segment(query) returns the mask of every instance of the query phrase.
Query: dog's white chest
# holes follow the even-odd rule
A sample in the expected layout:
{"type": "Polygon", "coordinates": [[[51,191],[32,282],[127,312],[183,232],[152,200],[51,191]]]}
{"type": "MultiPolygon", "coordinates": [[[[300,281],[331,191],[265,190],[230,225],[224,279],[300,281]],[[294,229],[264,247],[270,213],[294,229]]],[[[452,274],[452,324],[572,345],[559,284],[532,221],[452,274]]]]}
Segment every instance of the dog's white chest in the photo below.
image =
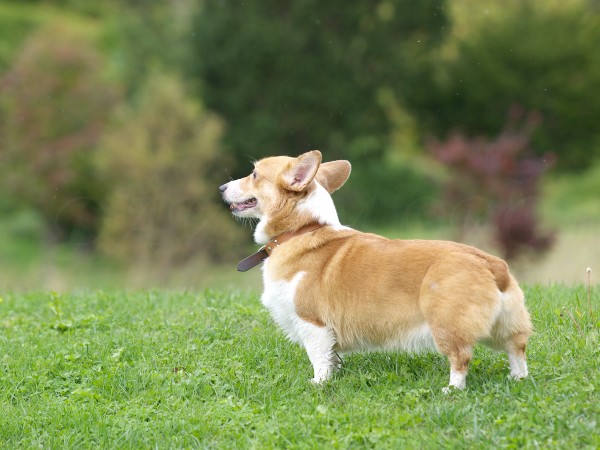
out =
{"type": "Polygon", "coordinates": [[[290,281],[280,280],[272,280],[269,276],[266,261],[263,270],[264,291],[261,298],[262,303],[269,311],[276,322],[284,331],[289,339],[295,342],[301,342],[300,328],[302,320],[296,313],[294,301],[298,285],[305,275],[305,272],[298,272],[290,281]]]}

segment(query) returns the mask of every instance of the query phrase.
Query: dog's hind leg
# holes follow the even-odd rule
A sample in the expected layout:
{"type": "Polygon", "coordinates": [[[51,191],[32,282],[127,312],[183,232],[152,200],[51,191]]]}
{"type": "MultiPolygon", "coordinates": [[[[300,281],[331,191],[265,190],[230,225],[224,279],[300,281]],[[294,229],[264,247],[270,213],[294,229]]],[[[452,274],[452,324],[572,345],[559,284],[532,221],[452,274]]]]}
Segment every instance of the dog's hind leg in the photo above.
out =
{"type": "Polygon", "coordinates": [[[524,304],[524,297],[520,288],[514,283],[507,292],[501,294],[503,302],[502,309],[492,330],[492,347],[503,350],[508,354],[510,369],[510,377],[514,379],[521,379],[528,376],[528,369],[526,361],[525,351],[528,339],[532,331],[531,322],[527,311],[524,304]]]}
{"type": "Polygon", "coordinates": [[[510,377],[517,380],[528,376],[528,369],[526,361],[525,352],[527,337],[526,335],[520,335],[513,337],[507,344],[507,350],[510,367],[510,377]]]}
{"type": "Polygon", "coordinates": [[[305,348],[314,370],[314,377],[311,381],[316,384],[322,383],[330,378],[336,369],[340,367],[341,362],[334,349],[336,342],[335,332],[326,326],[318,326],[304,321],[299,328],[299,334],[305,348]]]}
{"type": "Polygon", "coordinates": [[[442,390],[445,392],[449,392],[451,388],[462,389],[466,388],[466,379],[468,371],[468,367],[472,357],[472,346],[468,345],[463,345],[459,346],[453,345],[446,345],[442,342],[437,344],[441,352],[447,356],[450,363],[450,374],[449,385],[442,390]]]}
{"type": "Polygon", "coordinates": [[[464,389],[466,385],[466,378],[473,348],[477,342],[488,337],[501,309],[501,301],[497,287],[491,273],[481,263],[479,259],[468,256],[441,262],[431,267],[422,284],[420,303],[424,317],[431,330],[437,349],[448,358],[450,365],[450,380],[448,388],[464,389]]]}
{"type": "Polygon", "coordinates": [[[493,336],[492,340],[484,343],[496,350],[503,350],[507,352],[510,368],[510,377],[516,380],[524,378],[528,376],[528,369],[526,359],[525,351],[530,331],[521,331],[508,336],[493,336]]]}

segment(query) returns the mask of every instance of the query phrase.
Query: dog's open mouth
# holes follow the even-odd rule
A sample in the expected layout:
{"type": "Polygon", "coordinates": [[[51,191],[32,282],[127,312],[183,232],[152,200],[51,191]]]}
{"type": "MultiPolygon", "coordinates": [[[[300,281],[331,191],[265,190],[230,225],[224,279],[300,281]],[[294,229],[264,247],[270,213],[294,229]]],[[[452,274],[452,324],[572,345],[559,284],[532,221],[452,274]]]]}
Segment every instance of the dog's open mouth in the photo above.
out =
{"type": "Polygon", "coordinates": [[[230,210],[235,213],[250,209],[256,206],[257,204],[257,199],[255,198],[251,198],[241,203],[236,203],[234,202],[230,204],[230,210]]]}

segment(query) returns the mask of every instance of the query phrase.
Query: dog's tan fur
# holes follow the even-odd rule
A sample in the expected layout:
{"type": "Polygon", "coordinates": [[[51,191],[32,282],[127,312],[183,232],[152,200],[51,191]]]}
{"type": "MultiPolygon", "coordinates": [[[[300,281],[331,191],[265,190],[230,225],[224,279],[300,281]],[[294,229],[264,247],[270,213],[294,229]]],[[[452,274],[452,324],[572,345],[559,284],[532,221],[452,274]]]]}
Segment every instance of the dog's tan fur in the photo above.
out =
{"type": "Polygon", "coordinates": [[[284,293],[290,292],[298,322],[314,328],[301,328],[297,339],[306,347],[315,368],[315,382],[327,379],[338,362],[334,350],[345,352],[354,350],[384,348],[409,348],[409,340],[431,335],[436,349],[448,357],[451,367],[450,386],[463,387],[474,344],[480,341],[509,354],[512,376],[517,379],[526,376],[525,349],[532,328],[522,292],[503,260],[472,247],[448,241],[392,240],[329,223],[310,207],[302,207],[321,185],[330,193],[343,185],[350,174],[350,165],[346,160],[321,164],[321,152],[313,151],[296,158],[282,157],[267,158],[257,162],[251,176],[221,186],[225,200],[231,203],[235,215],[237,203],[255,197],[257,205],[236,215],[260,218],[255,239],[261,243],[287,232],[293,232],[310,223],[325,222],[324,227],[312,232],[294,237],[273,251],[264,267],[266,305],[279,301],[269,296],[269,283],[280,283],[284,293]],[[325,344],[313,344],[321,330],[326,330],[325,344]]]}

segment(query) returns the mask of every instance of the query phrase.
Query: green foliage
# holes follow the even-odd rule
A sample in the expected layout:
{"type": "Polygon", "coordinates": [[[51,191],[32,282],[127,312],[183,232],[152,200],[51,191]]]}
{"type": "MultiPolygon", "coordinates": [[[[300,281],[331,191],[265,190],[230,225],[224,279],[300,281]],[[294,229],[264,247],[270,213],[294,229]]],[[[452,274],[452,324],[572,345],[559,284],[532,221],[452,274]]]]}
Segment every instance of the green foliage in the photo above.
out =
{"type": "Polygon", "coordinates": [[[30,11],[23,11],[17,8],[12,8],[11,5],[0,5],[0,73],[2,73],[9,67],[10,63],[21,43],[37,24],[36,18],[31,16],[30,11]]]}
{"type": "MultiPolygon", "coordinates": [[[[505,355],[476,347],[466,391],[444,395],[440,389],[448,382],[448,364],[439,354],[375,353],[348,355],[341,371],[331,382],[319,388],[310,384],[311,368],[303,348],[284,339],[255,295],[211,291],[179,293],[153,290],[137,292],[81,292],[67,295],[45,292],[23,295],[3,293],[0,299],[0,448],[359,448],[476,448],[480,449],[597,448],[600,444],[597,426],[600,409],[598,350],[600,344],[599,311],[595,306],[596,321],[587,315],[586,288],[545,287],[525,288],[536,331],[528,347],[530,378],[517,382],[507,379],[508,365],[505,355]],[[577,325],[563,308],[567,307],[577,325]]],[[[593,305],[598,305],[598,292],[593,290],[593,305]]]]}
{"type": "Polygon", "coordinates": [[[117,98],[117,91],[102,76],[102,57],[84,37],[61,24],[42,29],[29,38],[9,69],[0,79],[0,184],[4,195],[13,197],[21,205],[38,210],[52,229],[64,235],[74,230],[93,233],[97,223],[97,212],[101,194],[92,163],[94,149],[103,130],[109,113],[117,98]]]}
{"type": "Polygon", "coordinates": [[[191,17],[196,5],[194,0],[173,0],[166,2],[158,2],[154,0],[133,0],[125,3],[119,1],[105,23],[104,44],[114,69],[125,86],[128,93],[134,94],[148,74],[154,70],[183,71],[189,51],[191,17]]]}
{"type": "MultiPolygon", "coordinates": [[[[334,195],[343,223],[395,227],[394,222],[425,218],[432,197],[439,195],[438,181],[429,177],[440,168],[406,162],[407,153],[418,161],[423,150],[422,136],[436,132],[439,137],[458,127],[467,135],[497,136],[513,103],[528,111],[539,112],[544,121],[533,141],[536,152],[556,152],[561,169],[584,167],[599,156],[600,143],[598,127],[600,66],[598,12],[585,0],[485,1],[459,0],[455,2],[383,0],[378,2],[246,1],[147,0],[88,2],[76,0],[13,0],[0,3],[0,212],[7,240],[27,236],[39,241],[44,220],[64,236],[82,232],[91,243],[104,213],[103,249],[125,259],[162,259],[154,243],[150,252],[108,249],[107,240],[139,233],[120,225],[118,211],[140,198],[148,206],[156,192],[140,188],[142,176],[132,167],[138,188],[129,187],[128,172],[107,161],[100,174],[94,165],[95,150],[116,102],[135,100],[148,75],[164,69],[183,75],[192,87],[180,100],[185,103],[201,101],[229,124],[208,162],[230,157],[225,163],[202,166],[206,188],[190,188],[190,192],[201,192],[217,208],[214,188],[231,176],[246,174],[248,160],[274,154],[297,154],[311,148],[321,148],[326,159],[347,158],[353,162],[353,173],[347,185],[334,195]],[[447,20],[451,10],[461,16],[448,31],[447,20]],[[106,73],[117,81],[125,97],[106,81],[106,73]],[[52,23],[51,32],[38,29],[52,23]]],[[[585,196],[568,187],[575,178],[561,177],[550,201],[553,216],[564,210],[576,218],[583,203],[595,221],[595,182],[588,172],[585,196]]],[[[135,166],[135,155],[128,159],[129,141],[140,142],[141,137],[128,137],[123,130],[113,154],[135,166]]],[[[215,238],[189,250],[215,256],[232,242],[215,238]]],[[[225,235],[242,231],[221,213],[212,225],[225,235]]],[[[163,123],[156,120],[152,129],[130,131],[154,141],[163,123]]],[[[143,114],[139,106],[123,106],[124,121],[143,114]]],[[[140,173],[162,174],[158,159],[155,167],[143,162],[140,173]]],[[[150,241],[174,243],[175,230],[163,241],[156,232],[150,241]]],[[[164,259],[186,260],[185,252],[164,259]]],[[[185,139],[172,139],[183,149],[185,139]]],[[[128,211],[132,224],[141,222],[128,211]]]]}
{"type": "Polygon", "coordinates": [[[114,12],[115,9],[123,5],[120,5],[118,0],[104,0],[101,2],[92,2],[77,0],[3,0],[5,3],[36,5],[43,7],[50,7],[60,9],[74,13],[94,17],[99,17],[103,16],[109,11],[114,12]]]}
{"type": "Polygon", "coordinates": [[[600,96],[593,94],[600,90],[600,54],[597,50],[600,43],[600,16],[591,9],[573,8],[556,10],[536,8],[528,2],[518,2],[519,7],[507,8],[503,13],[503,19],[483,22],[480,27],[458,43],[458,55],[448,62],[441,61],[440,91],[432,90],[429,102],[429,117],[438,133],[445,134],[456,127],[471,135],[496,135],[505,123],[509,109],[515,105],[541,114],[542,122],[534,138],[534,145],[539,154],[554,152],[558,157],[557,168],[567,170],[584,168],[600,156],[600,96]]]}
{"type": "Polygon", "coordinates": [[[430,210],[440,190],[440,181],[426,173],[423,169],[408,160],[393,163],[389,161],[375,161],[371,158],[365,158],[354,161],[351,177],[345,186],[334,194],[334,200],[342,222],[352,226],[381,226],[419,221],[427,221],[430,217],[430,210]]]}
{"type": "Polygon", "coordinates": [[[297,1],[270,0],[258,2],[204,2],[194,24],[193,54],[190,63],[192,77],[198,80],[205,103],[228,121],[227,145],[239,162],[274,154],[297,154],[313,147],[323,150],[329,159],[366,156],[379,161],[387,146],[391,125],[381,98],[387,92],[410,103],[427,89],[429,55],[442,36],[446,22],[443,0],[410,1],[388,0],[375,5],[365,2],[303,0],[297,1]]]}
{"type": "Polygon", "coordinates": [[[189,99],[177,77],[152,74],[143,88],[136,106],[121,111],[118,125],[106,137],[97,161],[109,192],[103,212],[103,220],[99,243],[102,250],[123,260],[151,265],[158,269],[180,265],[199,255],[219,259],[231,254],[239,240],[239,230],[216,195],[218,183],[214,178],[215,171],[223,162],[220,147],[223,125],[217,117],[203,110],[199,104],[189,99]]]}

